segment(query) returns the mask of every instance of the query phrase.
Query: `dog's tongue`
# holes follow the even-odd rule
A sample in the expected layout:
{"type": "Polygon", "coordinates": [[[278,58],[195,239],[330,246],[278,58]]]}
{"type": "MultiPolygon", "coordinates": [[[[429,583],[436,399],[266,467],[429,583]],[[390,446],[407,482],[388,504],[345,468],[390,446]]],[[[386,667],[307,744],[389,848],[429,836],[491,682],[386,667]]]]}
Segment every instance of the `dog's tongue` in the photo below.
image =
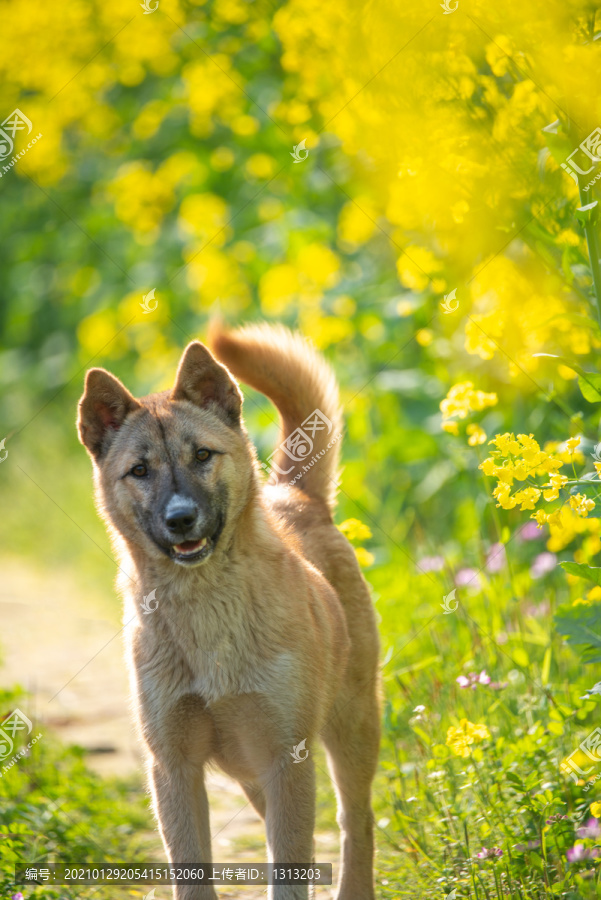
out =
{"type": "Polygon", "coordinates": [[[204,544],[205,539],[194,541],[187,541],[182,543],[178,545],[174,545],[174,549],[178,552],[189,552],[200,548],[204,544]]]}

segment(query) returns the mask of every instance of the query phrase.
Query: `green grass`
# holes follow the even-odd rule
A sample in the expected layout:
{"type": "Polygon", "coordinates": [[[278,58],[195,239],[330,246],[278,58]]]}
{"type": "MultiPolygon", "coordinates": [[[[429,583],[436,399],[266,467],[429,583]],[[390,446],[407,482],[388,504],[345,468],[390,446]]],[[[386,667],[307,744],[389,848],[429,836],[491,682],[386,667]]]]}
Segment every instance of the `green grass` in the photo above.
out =
{"type": "MultiPolygon", "coordinates": [[[[580,840],[576,832],[590,817],[590,804],[601,795],[597,784],[588,793],[561,774],[559,765],[599,723],[599,699],[580,699],[596,678],[553,630],[552,611],[558,597],[569,591],[559,572],[535,582],[510,578],[507,572],[486,578],[482,591],[459,591],[462,601],[457,612],[445,616],[439,606],[444,588],[426,575],[415,575],[406,568],[398,577],[407,595],[422,600],[405,609],[403,648],[384,668],[386,686],[385,735],[382,766],[388,789],[376,799],[376,814],[385,813],[381,838],[382,897],[417,897],[439,888],[441,898],[456,888],[456,897],[533,899],[547,897],[585,898],[599,896],[599,867],[596,858],[568,865],[567,852],[577,841],[590,850],[599,840],[580,840]],[[464,758],[446,744],[448,728],[457,727],[461,719],[486,726],[490,737],[468,747],[464,758]],[[484,671],[504,688],[483,685],[462,689],[456,682],[457,676],[484,671]],[[502,850],[502,856],[477,859],[483,848],[502,850]],[[412,640],[406,636],[425,626],[412,640]],[[563,816],[550,824],[550,817],[563,816]]],[[[401,605],[389,605],[383,612],[383,632],[391,631],[401,605]]],[[[520,553],[538,553],[539,548],[517,548],[520,553]]]]}
{"type": "MultiPolygon", "coordinates": [[[[45,728],[36,728],[44,735],[31,749],[29,756],[20,758],[0,780],[0,835],[11,835],[0,839],[0,896],[9,898],[17,888],[28,898],[74,898],[82,896],[82,887],[39,887],[14,883],[14,865],[37,866],[52,862],[105,860],[119,862],[148,858],[149,837],[145,835],[152,825],[147,796],[138,778],[127,780],[101,778],[87,769],[82,748],[62,746],[45,728]]],[[[15,692],[1,691],[0,696],[1,709],[10,711],[24,699],[15,692]]],[[[113,887],[96,891],[96,897],[125,897],[132,894],[128,887],[113,887]]]]}

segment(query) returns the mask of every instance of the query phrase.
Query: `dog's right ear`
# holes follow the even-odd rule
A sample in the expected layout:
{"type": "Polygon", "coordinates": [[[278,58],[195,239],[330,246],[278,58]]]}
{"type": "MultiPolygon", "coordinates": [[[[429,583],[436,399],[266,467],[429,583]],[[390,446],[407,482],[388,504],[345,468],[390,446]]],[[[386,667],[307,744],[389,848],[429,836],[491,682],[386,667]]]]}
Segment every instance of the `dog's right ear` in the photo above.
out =
{"type": "Polygon", "coordinates": [[[108,449],[116,432],[120,428],[128,414],[141,406],[118,379],[102,368],[95,368],[87,371],[84,393],[79,403],[78,428],[80,440],[94,459],[101,457],[108,449]]]}
{"type": "Polygon", "coordinates": [[[171,395],[173,400],[188,400],[201,407],[211,406],[218,415],[232,428],[240,425],[242,398],[240,390],[226,368],[217,361],[206,347],[198,341],[193,341],[186,348],[181,358],[176,377],[176,382],[171,395]]]}

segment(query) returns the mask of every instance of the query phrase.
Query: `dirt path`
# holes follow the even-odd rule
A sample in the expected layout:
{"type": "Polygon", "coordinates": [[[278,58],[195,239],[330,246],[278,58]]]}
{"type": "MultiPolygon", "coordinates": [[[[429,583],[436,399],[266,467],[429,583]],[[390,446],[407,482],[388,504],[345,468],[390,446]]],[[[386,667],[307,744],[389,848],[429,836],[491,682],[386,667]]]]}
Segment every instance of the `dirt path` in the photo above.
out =
{"type": "MultiPolygon", "coordinates": [[[[84,591],[69,575],[35,571],[18,560],[2,559],[3,576],[0,591],[1,639],[0,686],[22,685],[31,695],[28,705],[34,717],[52,728],[64,742],[78,744],[88,750],[87,765],[102,775],[125,775],[142,772],[142,759],[131,721],[125,666],[123,660],[119,613],[115,602],[93,587],[84,591]]],[[[208,780],[214,859],[234,864],[266,860],[263,823],[248,802],[237,784],[223,774],[211,773],[208,780]]],[[[338,854],[338,834],[333,832],[316,833],[316,860],[336,862],[338,854]]],[[[217,891],[223,899],[242,896],[248,900],[264,899],[266,892],[249,887],[233,892],[224,887],[217,891]]],[[[331,889],[323,887],[317,890],[317,897],[327,900],[334,896],[331,889]]],[[[158,861],[165,859],[157,834],[157,848],[153,858],[158,861]]],[[[168,888],[156,888],[156,900],[169,897],[168,888]]]]}

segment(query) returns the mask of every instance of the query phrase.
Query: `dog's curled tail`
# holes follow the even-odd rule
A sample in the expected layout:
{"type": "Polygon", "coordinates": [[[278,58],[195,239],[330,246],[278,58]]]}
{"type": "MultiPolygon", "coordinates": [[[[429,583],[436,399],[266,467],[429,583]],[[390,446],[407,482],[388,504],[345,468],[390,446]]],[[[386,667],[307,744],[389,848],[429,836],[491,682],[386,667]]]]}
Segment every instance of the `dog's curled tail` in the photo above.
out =
{"type": "Polygon", "coordinates": [[[281,484],[293,484],[310,496],[322,500],[330,509],[335,503],[339,454],[342,435],[342,415],[337,384],[333,371],[323,358],[306,339],[282,326],[266,324],[250,325],[234,331],[227,331],[220,322],[212,322],[209,334],[209,343],[215,354],[238,379],[267,396],[277,406],[281,419],[280,444],[270,459],[272,479],[281,484]]]}

